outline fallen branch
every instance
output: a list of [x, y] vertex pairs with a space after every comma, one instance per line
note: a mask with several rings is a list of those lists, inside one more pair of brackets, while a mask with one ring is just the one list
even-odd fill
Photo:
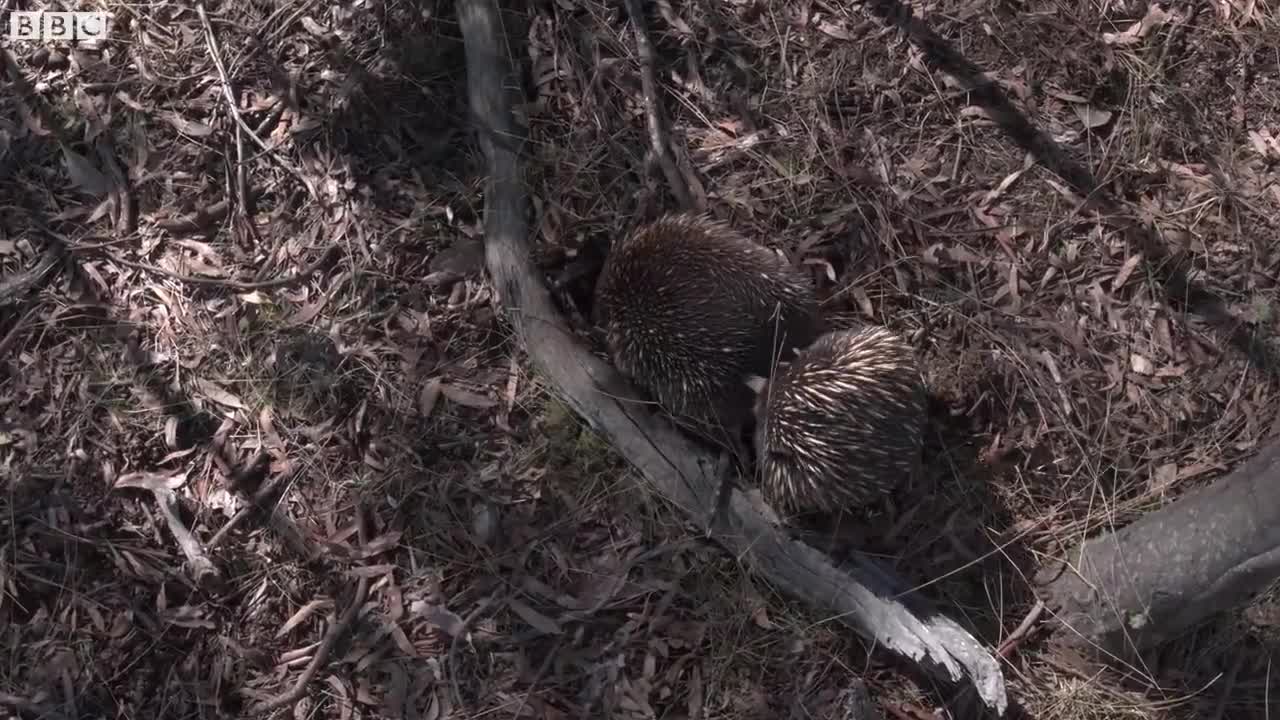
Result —
[[1210, 486], [1191, 493], [1117, 531], [1086, 541], [1070, 553], [1066, 567], [1046, 567], [1036, 579], [1060, 628], [1053, 636], [1053, 643], [1073, 650], [1084, 660], [1098, 660], [1108, 656], [1128, 660], [1188, 630], [1217, 613], [1238, 608], [1280, 576], [1280, 443], [1278, 439]]
[[[294, 479], [295, 472], [285, 472], [268, 479], [254, 492], [245, 506], [240, 508], [214, 535], [207, 544], [207, 550], [211, 552], [221, 544], [235, 528], [239, 527], [249, 517], [259, 512], [274, 514], [276, 509], [272, 504], [278, 497], [281, 489]], [[309, 560], [315, 552], [304, 543], [299, 544], [295, 539], [295, 532], [283, 532], [282, 537], [298, 552]], [[269, 456], [265, 453], [260, 453], [249, 465], [245, 474], [255, 471], [258, 465], [269, 462]], [[240, 484], [232, 481], [233, 486]], [[243, 488], [236, 487], [237, 492]]]
[[682, 209], [704, 209], [695, 206], [693, 196], [678, 168], [665, 132], [661, 107], [658, 94], [652, 49], [639, 0], [625, 0], [625, 5], [633, 26], [640, 63], [642, 90], [650, 148], [661, 168], [671, 189]]
[[187, 559], [196, 585], [201, 588], [209, 588], [220, 579], [220, 574], [213, 562], [209, 559], [198, 540], [182, 521], [179, 515], [179, 507], [175, 493], [168, 488], [156, 488], [150, 489], [171, 531]]
[[[513, 79], [496, 0], [465, 0], [457, 6], [466, 49], [471, 110], [490, 171], [485, 194], [485, 249], [487, 266], [507, 316], [535, 365], [569, 405], [622, 454], [661, 494], [692, 518], [707, 519], [717, 490], [716, 461], [654, 415], [612, 368], [581, 347], [552, 303], [549, 292], [530, 265], [524, 189], [518, 154], [523, 142], [511, 117]], [[937, 616], [922, 619], [889, 593], [881, 574], [859, 566], [849, 573], [835, 567], [826, 555], [790, 539], [763, 519], [743, 494], [735, 489], [712, 537], [764, 577], [813, 606], [830, 612], [868, 639], [928, 668], [946, 681], [970, 680], [985, 704], [1003, 715], [1007, 702], [1004, 680], [996, 659], [958, 626]]]
[[147, 491], [154, 497], [168, 526], [186, 557], [197, 587], [208, 589], [221, 581], [221, 574], [209, 558], [198, 540], [182, 521], [175, 492], [186, 483], [188, 470], [174, 471], [139, 471], [120, 476], [113, 483], [115, 490], [129, 488]]

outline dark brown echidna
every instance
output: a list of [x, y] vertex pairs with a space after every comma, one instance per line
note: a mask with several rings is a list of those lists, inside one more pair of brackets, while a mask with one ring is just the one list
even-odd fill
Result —
[[769, 375], [775, 359], [791, 357], [791, 350], [811, 343], [819, 331], [816, 295], [808, 278], [772, 251], [745, 238], [727, 224], [702, 214], [670, 214], [637, 229], [612, 247], [597, 282], [593, 303], [594, 320], [603, 332], [610, 356], [617, 369], [652, 396], [683, 425], [699, 431], [736, 430], [750, 417], [753, 395], [744, 380], [753, 375]]
[[832, 331], [821, 336], [785, 367], [780, 367], [771, 379], [753, 378], [747, 383], [758, 393], [755, 409], [757, 423], [754, 440], [763, 498], [780, 513], [831, 512], [865, 504], [887, 493], [919, 468], [927, 400], [923, 381], [912, 347], [895, 333], [882, 327], [868, 326], [860, 329]]

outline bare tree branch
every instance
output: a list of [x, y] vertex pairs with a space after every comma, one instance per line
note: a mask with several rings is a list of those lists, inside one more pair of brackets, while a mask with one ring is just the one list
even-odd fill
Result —
[[683, 209], [690, 210], [702, 210], [696, 204], [687, 184], [681, 174], [674, 157], [669, 143], [658, 93], [652, 48], [639, 0], [625, 0], [625, 5], [633, 26], [641, 68], [641, 82], [650, 147], [663, 171], [672, 192]]

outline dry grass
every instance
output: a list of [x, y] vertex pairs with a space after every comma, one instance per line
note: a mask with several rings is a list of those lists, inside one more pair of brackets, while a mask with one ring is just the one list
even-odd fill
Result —
[[[0, 456], [7, 490], [0, 498], [0, 702], [33, 717], [254, 715], [254, 704], [290, 689], [361, 576], [370, 579], [366, 608], [308, 688], [296, 717], [828, 717], [835, 695], [858, 673], [895, 718], [921, 717], [950, 698], [753, 578], [690, 530], [532, 377], [496, 312], [476, 241], [482, 169], [466, 137], [461, 42], [446, 1], [237, 3], [209, 7], [211, 25], [244, 122], [272, 147], [264, 153], [232, 121], [199, 15], [176, 5], [108, 5], [118, 22], [106, 50], [40, 57], [29, 45], [14, 49], [40, 103], [0, 95], [0, 264], [6, 276], [31, 267], [50, 244], [40, 223], [71, 250], [63, 271], [32, 293], [3, 297]], [[871, 518], [867, 542], [995, 647], [1033, 604], [1028, 579], [1049, 555], [1169, 501], [1250, 454], [1280, 423], [1273, 381], [1226, 347], [1215, 331], [1171, 309], [1114, 229], [1081, 218], [1053, 175], [1035, 166], [910, 49], [857, 11], [825, 3], [665, 3], [649, 19], [675, 138], [711, 207], [756, 238], [810, 264], [830, 312], [860, 314], [912, 337], [952, 412], [936, 424], [929, 477]], [[926, 3], [916, 11], [1032, 107], [1035, 120], [1197, 252], [1198, 278], [1225, 295], [1240, 318], [1274, 335], [1280, 105], [1275, 18], [1267, 1], [1176, 8], [1145, 37], [1120, 41], [1146, 6], [1039, 1], [1016, 8], [993, 3]], [[634, 48], [621, 3], [560, 0], [533, 9], [526, 34], [537, 101], [525, 107], [533, 138], [541, 249], [549, 256], [626, 229], [670, 204], [647, 153]], [[1271, 596], [1167, 648], [1130, 672], [1080, 677], [1031, 638], [1006, 663], [1012, 697], [1036, 718], [1266, 717], [1277, 613]], [[273, 473], [294, 472], [278, 508], [306, 538], [305, 557], [259, 517], [242, 524], [214, 553], [228, 583], [217, 593], [191, 587], [179, 549], [149, 495], [112, 487], [128, 472], [186, 470], [186, 521], [205, 541], [245, 503], [225, 481], [258, 450], [271, 454]], [[51, 124], [93, 168], [68, 164]], [[128, 184], [112, 181], [111, 156]]]

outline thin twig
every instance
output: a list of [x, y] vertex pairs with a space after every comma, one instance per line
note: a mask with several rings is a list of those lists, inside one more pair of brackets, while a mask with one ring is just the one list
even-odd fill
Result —
[[512, 714], [512, 718], [520, 718], [528, 703], [530, 697], [549, 670], [551, 665], [557, 658], [565, 643], [563, 635], [555, 644], [547, 654], [522, 697], [520, 703]]
[[0, 304], [9, 301], [42, 286], [51, 279], [50, 275], [62, 258], [62, 246], [57, 243], [49, 243], [34, 267], [28, 270], [10, 274], [0, 280]]
[[625, 0], [626, 8], [632, 22], [640, 62], [642, 89], [650, 146], [661, 167], [673, 194], [683, 209], [696, 209], [688, 187], [678, 169], [669, 144], [665, 136], [661, 107], [659, 103], [653, 54], [639, 0]]
[[247, 166], [244, 149], [244, 140], [246, 133], [243, 127], [237, 125], [236, 130], [236, 197], [241, 213], [246, 215], [250, 212], [247, 173]]
[[462, 621], [461, 626], [453, 637], [448, 656], [449, 676], [455, 704], [460, 706], [463, 702], [457, 676], [457, 651], [463, 638], [469, 636], [471, 627], [482, 613], [495, 603], [493, 595], [483, 599]]
[[1001, 644], [997, 651], [998, 656], [1007, 659], [1020, 644], [1022, 639], [1029, 635], [1032, 628], [1046, 609], [1044, 601], [1037, 601], [1037, 603], [1019, 625]]
[[[340, 619], [333, 624], [317, 648], [311, 661], [291, 690], [264, 704], [258, 708], [258, 712], [263, 714], [282, 707], [296, 704], [305, 693], [307, 685], [314, 680], [320, 668], [324, 666], [337, 641], [357, 619], [361, 608], [367, 599], [369, 587], [369, 577], [361, 576], [358, 581], [354, 598]], [[355, 509], [360, 545], [367, 545], [372, 533], [363, 508], [358, 503]]]
[[250, 128], [239, 113], [231, 84], [221, 57], [221, 51], [203, 3], [196, 3], [196, 11], [201, 21], [210, 55], [220, 76], [223, 94], [227, 101], [230, 115], [238, 127], [270, 158], [301, 181], [315, 201], [322, 206], [328, 205], [321, 196], [312, 182], [306, 175], [269, 146]]
[[286, 706], [296, 704], [304, 695], [308, 684], [315, 678], [320, 668], [325, 665], [332, 650], [338, 639], [354, 622], [367, 597], [369, 582], [368, 578], [362, 577], [358, 580], [354, 599], [340, 618], [333, 623], [313, 656], [311, 661], [291, 690], [257, 707], [257, 713], [264, 714]]
[[21, 316], [0, 342], [0, 359], [5, 358], [11, 348], [17, 341], [22, 331], [26, 328], [30, 320], [40, 311], [37, 302], [31, 301], [29, 307], [25, 309]]
[[267, 506], [278, 497], [280, 489], [290, 482], [296, 473], [286, 472], [269, 479], [261, 485], [251, 498], [249, 503], [241, 509], [217, 531], [207, 544], [206, 549], [211, 552], [236, 528], [240, 525], [250, 516], [259, 511], [266, 512], [272, 512], [274, 508]]
[[1221, 720], [1225, 715], [1226, 706], [1233, 694], [1239, 673], [1242, 668], [1246, 655], [1245, 653], [1237, 653], [1236, 657], [1225, 678], [1214, 712], [1208, 720]]

